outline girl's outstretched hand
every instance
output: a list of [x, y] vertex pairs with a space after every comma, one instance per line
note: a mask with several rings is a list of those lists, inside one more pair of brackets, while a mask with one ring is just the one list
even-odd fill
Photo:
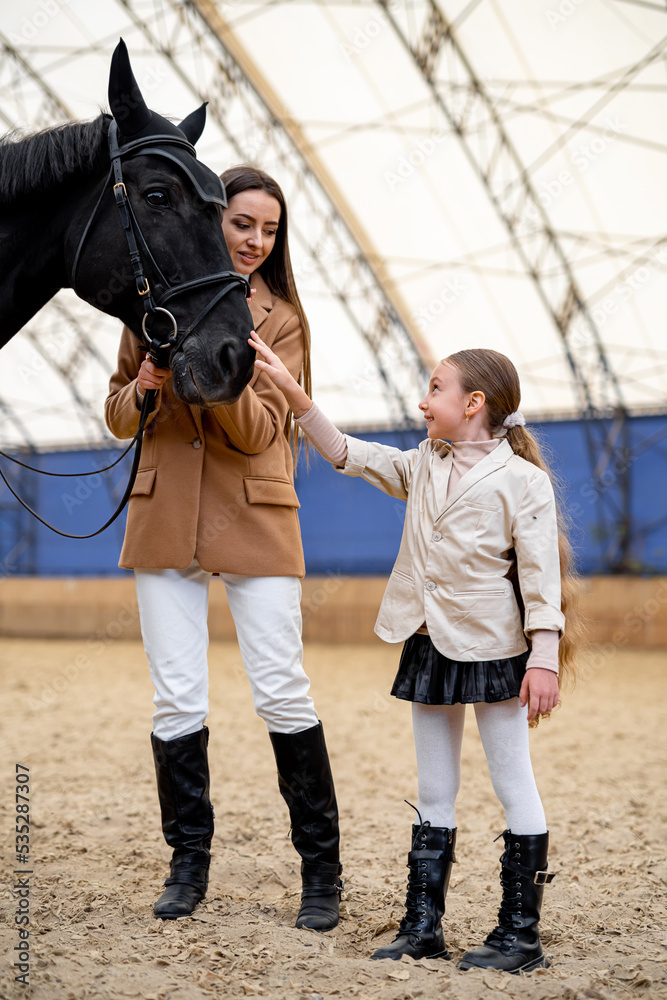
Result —
[[255, 365], [267, 374], [275, 384], [283, 392], [296, 418], [307, 412], [312, 407], [312, 401], [279, 358], [261, 339], [253, 329], [248, 342], [261, 355], [255, 360]]
[[292, 388], [298, 384], [280, 359], [261, 339], [254, 329], [250, 334], [249, 343], [255, 349], [260, 356], [255, 361], [256, 366], [267, 373], [274, 383], [283, 390]]
[[554, 671], [543, 668], [536, 667], [527, 669], [522, 684], [519, 695], [520, 703], [522, 707], [529, 703], [528, 721], [532, 721], [538, 713], [545, 713], [552, 710], [557, 706], [559, 698], [558, 676]]

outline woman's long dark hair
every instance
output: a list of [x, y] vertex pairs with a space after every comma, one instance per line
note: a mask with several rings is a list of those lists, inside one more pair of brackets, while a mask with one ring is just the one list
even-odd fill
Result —
[[[279, 202], [281, 213], [273, 249], [258, 270], [272, 294], [289, 303], [295, 308], [301, 326], [303, 343], [303, 363], [298, 380], [305, 392], [312, 398], [310, 328], [296, 286], [290, 256], [288, 237], [288, 210], [282, 189], [272, 177], [258, 168], [246, 163], [225, 170], [220, 176], [225, 187], [228, 200], [245, 190], [263, 190]], [[296, 466], [302, 440], [301, 431], [294, 429], [290, 413], [286, 429], [290, 436]]]

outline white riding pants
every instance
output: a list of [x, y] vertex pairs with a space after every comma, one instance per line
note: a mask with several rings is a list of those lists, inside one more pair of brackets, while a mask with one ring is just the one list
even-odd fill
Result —
[[[143, 641], [155, 690], [153, 732], [161, 740], [170, 740], [202, 729], [208, 714], [208, 592], [212, 574], [202, 570], [196, 559], [186, 570], [166, 569], [134, 569]], [[269, 732], [296, 733], [317, 725], [318, 718], [309, 690], [310, 684], [302, 666], [303, 652], [301, 633], [301, 583], [296, 577], [253, 577], [220, 573], [235, 624], [242, 659], [250, 682], [255, 712], [266, 721]]]

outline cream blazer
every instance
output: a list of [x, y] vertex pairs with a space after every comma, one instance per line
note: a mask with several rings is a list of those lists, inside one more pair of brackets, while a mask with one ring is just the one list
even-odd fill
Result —
[[[383, 598], [374, 632], [386, 642], [403, 642], [425, 622], [435, 647], [453, 660], [472, 661], [505, 658], [519, 654], [527, 649], [525, 634], [538, 629], [563, 631], [565, 619], [560, 609], [560, 575], [555, 500], [550, 480], [542, 470], [514, 454], [506, 440], [463, 475], [448, 498], [447, 486], [452, 465], [451, 445], [441, 440], [424, 440], [417, 449], [407, 451], [346, 436], [348, 451], [345, 466], [337, 470], [348, 476], [359, 476], [391, 496], [408, 502], [400, 549]], [[515, 561], [525, 610], [524, 622], [511, 583], [507, 576]]]

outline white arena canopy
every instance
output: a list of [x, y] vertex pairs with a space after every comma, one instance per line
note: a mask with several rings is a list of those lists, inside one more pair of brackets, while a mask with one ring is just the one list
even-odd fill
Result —
[[[110, 55], [122, 35], [149, 107], [178, 120], [208, 99], [208, 124], [198, 147], [198, 156], [217, 171], [239, 162], [252, 161], [274, 175], [284, 188], [291, 212], [291, 247], [297, 282], [312, 328], [315, 397], [327, 414], [342, 427], [399, 427], [421, 422], [416, 406], [434, 361], [464, 347], [493, 347], [512, 357], [521, 373], [524, 412], [537, 418], [666, 410], [667, 346], [663, 329], [667, 291], [666, 78], [667, 6], [642, 0], [415, 0], [411, 2], [253, 2], [249, 0], [34, 0], [1, 6], [0, 116], [5, 129], [37, 130], [66, 120], [95, 117], [105, 105]], [[3, 349], [0, 371], [0, 439], [4, 445], [92, 447], [110, 439], [103, 425], [103, 403], [120, 333], [119, 325], [64, 290]]]

